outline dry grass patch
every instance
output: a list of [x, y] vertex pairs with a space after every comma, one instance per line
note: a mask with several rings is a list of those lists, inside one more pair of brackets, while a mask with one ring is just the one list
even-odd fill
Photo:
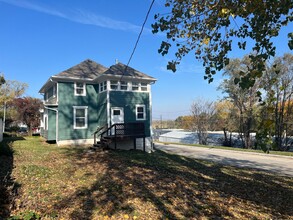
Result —
[[293, 199], [293, 178], [279, 176], [251, 169], [242, 169], [219, 165], [209, 162], [172, 155], [159, 151], [149, 154], [138, 151], [102, 151], [91, 153], [85, 148], [67, 147], [60, 147], [46, 144], [41, 138], [35, 137], [13, 142], [14, 156], [14, 167], [12, 176], [19, 185], [11, 214], [16, 216], [25, 211], [32, 211], [39, 214], [44, 219], [272, 219], [293, 219], [292, 203]]

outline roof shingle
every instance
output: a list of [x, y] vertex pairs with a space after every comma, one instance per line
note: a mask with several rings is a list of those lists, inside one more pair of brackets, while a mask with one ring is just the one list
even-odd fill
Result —
[[95, 62], [89, 59], [86, 60], [56, 75], [54, 75], [54, 77], [63, 78], [70, 78], [89, 79], [93, 79], [102, 74], [108, 69], [102, 65]]

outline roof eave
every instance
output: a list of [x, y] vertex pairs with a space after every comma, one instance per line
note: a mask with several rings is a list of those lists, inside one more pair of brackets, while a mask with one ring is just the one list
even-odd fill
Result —
[[157, 79], [150, 77], [146, 77], [130, 76], [114, 75], [108, 75], [104, 74], [104, 75], [99, 76], [94, 79], [95, 82], [100, 82], [104, 80], [108, 79], [112, 80], [110, 79], [117, 80], [117, 78], [120, 82], [120, 80], [124, 80], [139, 81], [153, 82], [156, 82], [157, 80]]
[[93, 79], [89, 78], [85, 78], [73, 77], [64, 77], [56, 76], [57, 75], [51, 77], [51, 78], [56, 81], [61, 82], [71, 81], [78, 82], [93, 82]]
[[44, 94], [46, 89], [47, 88], [51, 86], [52, 84], [53, 86], [54, 81], [53, 83], [52, 77], [52, 75], [41, 88], [39, 91], [40, 94]]

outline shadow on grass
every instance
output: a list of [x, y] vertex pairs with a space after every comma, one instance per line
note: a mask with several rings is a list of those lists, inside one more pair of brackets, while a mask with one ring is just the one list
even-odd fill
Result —
[[20, 140], [24, 140], [24, 138], [22, 137], [5, 137], [1, 143], [0, 144], [0, 219], [5, 219], [9, 217], [10, 215], [10, 211], [13, 205], [13, 199], [19, 185], [12, 179], [11, 175], [13, 168], [13, 154], [14, 152], [12, 146], [13, 142], [16, 141]]
[[54, 205], [54, 209], [58, 212], [70, 207], [76, 207], [70, 214], [70, 219], [92, 219], [95, 214], [111, 216], [122, 216], [126, 214], [131, 217], [163, 219], [206, 218], [263, 218], [259, 212], [270, 215], [274, 218], [286, 219], [293, 216], [291, 201], [293, 202], [292, 179], [273, 175], [247, 169], [240, 169], [228, 167], [198, 160], [170, 154], [160, 151], [151, 154], [147, 154], [139, 151], [120, 151], [98, 152], [91, 154], [72, 150], [68, 152], [80, 169], [89, 165], [106, 168], [103, 174], [96, 174], [96, 181], [88, 188], [83, 187], [79, 188], [71, 195]]

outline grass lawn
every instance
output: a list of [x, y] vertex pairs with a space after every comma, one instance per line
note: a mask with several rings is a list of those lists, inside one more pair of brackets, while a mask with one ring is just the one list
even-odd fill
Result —
[[14, 201], [1, 199], [0, 210], [12, 208], [6, 212], [2, 211], [1, 215], [21, 216], [35, 213], [43, 219], [293, 219], [293, 178], [284, 177], [251, 169], [242, 169], [220, 165], [209, 162], [172, 155], [159, 151], [149, 154], [138, 151], [101, 151], [93, 153], [88, 153], [88, 149], [79, 147], [58, 147], [52, 144], [48, 145], [41, 137], [7, 138], [0, 148], [9, 146], [14, 149], [13, 160], [9, 160], [9, 153], [0, 154], [1, 168], [1, 173], [2, 180], [5, 172], [11, 173], [10, 178], [6, 177], [2, 182], [6, 188], [7, 193]]

